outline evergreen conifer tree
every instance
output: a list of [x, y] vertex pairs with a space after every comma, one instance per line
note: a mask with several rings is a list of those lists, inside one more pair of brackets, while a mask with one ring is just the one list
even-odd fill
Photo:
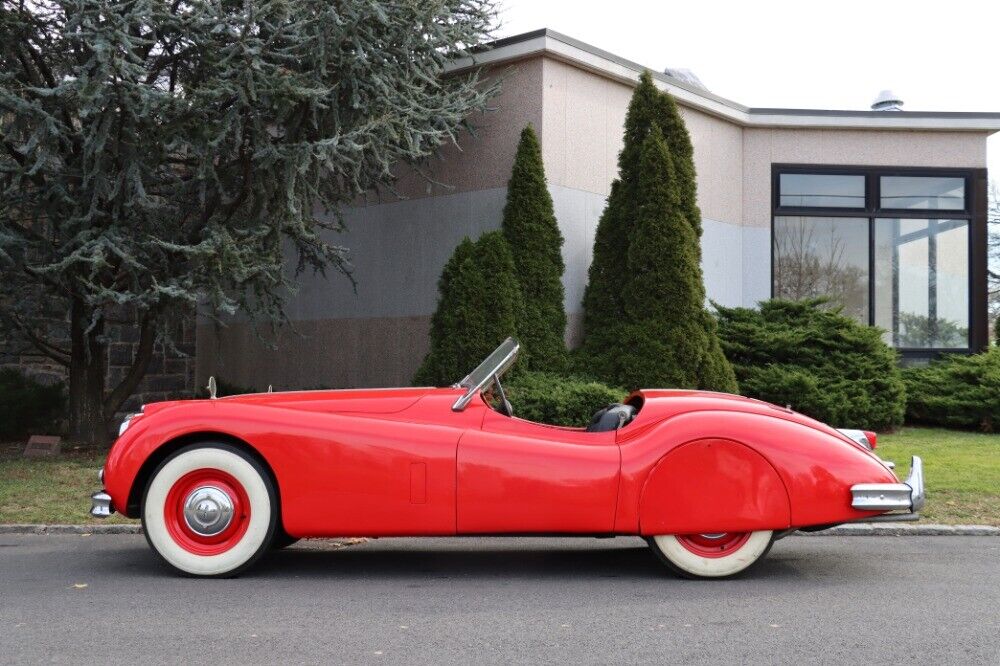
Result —
[[623, 149], [619, 156], [619, 178], [613, 183], [608, 203], [597, 229], [589, 281], [584, 299], [584, 342], [579, 355], [579, 370], [609, 383], [632, 387], [684, 387], [734, 392], [737, 388], [734, 375], [719, 346], [714, 319], [704, 308], [705, 295], [700, 264], [700, 214], [696, 201], [696, 182], [690, 138], [674, 101], [666, 94], [657, 90], [648, 72], [643, 73], [632, 99], [627, 116]]
[[547, 188], [540, 146], [534, 131], [529, 124], [522, 132], [508, 186], [506, 204], [503, 215], [502, 230], [511, 251], [525, 304], [522, 320], [518, 324], [521, 346], [530, 353], [530, 367], [537, 370], [558, 371], [564, 369], [566, 361], [565, 334], [566, 322], [562, 277], [564, 266], [561, 250], [563, 239], [554, 214], [552, 200]]
[[[494, 0], [446, 0], [442, 2], [329, 2], [325, 0], [249, 0], [245, 2], [108, 2], [104, 0], [0, 0], [0, 339], [22, 341], [67, 370], [69, 437], [90, 442], [105, 442], [114, 416], [150, 367], [154, 345], [169, 340], [172, 324], [201, 305], [265, 322], [283, 323], [286, 296], [294, 290], [296, 270], [348, 270], [347, 253], [330, 232], [341, 229], [339, 210], [368, 190], [393, 184], [393, 165], [421, 162], [468, 125], [471, 112], [484, 108], [499, 83], [482, 81], [477, 70], [448, 74], [449, 64], [472, 53], [491, 38], [497, 12]], [[126, 315], [133, 320], [139, 337], [129, 370], [120, 376], [109, 371], [111, 332]], [[65, 321], [52, 322], [51, 311], [66, 313]]]
[[475, 367], [507, 337], [517, 335], [517, 323], [523, 315], [523, 299], [519, 287], [513, 258], [501, 231], [485, 233], [476, 243], [467, 238], [460, 243], [446, 264], [439, 282], [439, 303], [431, 321], [430, 350], [414, 378], [414, 385], [444, 386], [460, 380]]

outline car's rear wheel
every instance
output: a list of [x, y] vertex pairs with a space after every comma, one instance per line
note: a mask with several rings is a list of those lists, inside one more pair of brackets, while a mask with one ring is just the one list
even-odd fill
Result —
[[233, 576], [253, 564], [270, 546], [277, 524], [276, 493], [270, 477], [258, 461], [236, 447], [222, 443], [202, 443], [185, 447], [161, 463], [148, 482], [142, 502], [142, 524], [147, 541], [162, 560], [178, 571], [195, 576]]
[[767, 553], [773, 543], [773, 531], [765, 530], [748, 532], [728, 532], [696, 534], [660, 535], [648, 539], [650, 545], [662, 562], [675, 572], [688, 578], [725, 578], [742, 573], [761, 560]]

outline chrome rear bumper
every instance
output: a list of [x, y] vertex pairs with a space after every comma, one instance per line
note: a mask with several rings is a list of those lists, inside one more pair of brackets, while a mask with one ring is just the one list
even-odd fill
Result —
[[[114, 513], [114, 509], [111, 505], [111, 496], [103, 489], [91, 495], [92, 505], [90, 512], [90, 516], [101, 518], [107, 517]], [[102, 466], [98, 473], [99, 480], [103, 486], [104, 478], [104, 470]]]
[[917, 456], [913, 456], [909, 475], [904, 483], [888, 484], [856, 484], [851, 487], [852, 499], [852, 507], [859, 510], [868, 511], [903, 511], [909, 513], [917, 513], [925, 504], [925, 491], [922, 459]]
[[92, 506], [90, 510], [90, 515], [94, 517], [102, 518], [110, 516], [115, 511], [111, 506], [111, 498], [109, 494], [102, 490], [91, 495], [92, 502]]

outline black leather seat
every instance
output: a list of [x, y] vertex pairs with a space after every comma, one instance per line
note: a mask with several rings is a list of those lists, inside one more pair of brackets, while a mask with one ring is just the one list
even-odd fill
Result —
[[591, 421], [586, 430], [588, 432], [603, 432], [616, 430], [626, 425], [635, 418], [637, 410], [634, 406], [623, 404], [613, 404], [600, 410], [593, 416]]

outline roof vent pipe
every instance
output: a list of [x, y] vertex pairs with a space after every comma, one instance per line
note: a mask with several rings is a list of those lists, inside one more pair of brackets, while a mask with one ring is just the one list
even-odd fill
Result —
[[882, 90], [871, 105], [872, 111], [902, 111], [902, 107], [904, 103], [901, 99], [890, 90]]

